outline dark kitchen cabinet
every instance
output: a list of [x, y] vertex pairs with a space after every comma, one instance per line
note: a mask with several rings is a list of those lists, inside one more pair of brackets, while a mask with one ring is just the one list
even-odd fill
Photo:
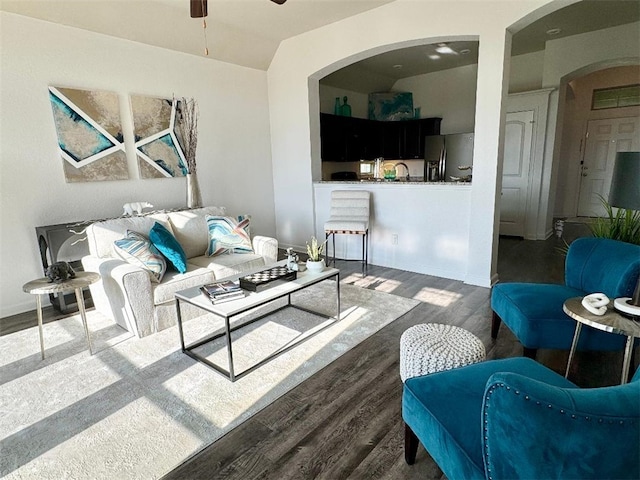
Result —
[[355, 161], [380, 157], [391, 159], [424, 159], [424, 137], [428, 135], [439, 135], [441, 118], [433, 118], [399, 121], [379, 121], [325, 114], [321, 114], [321, 157], [323, 161]]
[[326, 114], [321, 114], [321, 158], [325, 161], [356, 161], [363, 157], [366, 146], [368, 142], [366, 127], [366, 120], [352, 117], [345, 117]]

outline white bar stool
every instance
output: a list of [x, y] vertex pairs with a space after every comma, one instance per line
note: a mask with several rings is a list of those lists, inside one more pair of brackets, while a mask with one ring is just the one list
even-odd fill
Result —
[[335, 238], [335, 234], [362, 235], [362, 277], [366, 276], [368, 260], [368, 234], [370, 207], [370, 192], [357, 190], [333, 190], [331, 196], [330, 217], [324, 226], [326, 240], [332, 235], [333, 257], [333, 265], [335, 266], [336, 259]]

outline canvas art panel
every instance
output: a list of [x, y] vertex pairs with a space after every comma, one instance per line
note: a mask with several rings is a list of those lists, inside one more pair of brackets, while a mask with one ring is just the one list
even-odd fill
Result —
[[411, 92], [384, 92], [380, 93], [370, 93], [368, 104], [368, 118], [372, 120], [390, 121], [405, 120], [414, 118], [413, 100]]
[[84, 182], [118, 180], [125, 180], [129, 178], [120, 114], [118, 95], [114, 92], [77, 89], [49, 86], [49, 96], [52, 107], [60, 154], [63, 160], [63, 170], [67, 182]]
[[187, 176], [188, 169], [183, 148], [184, 144], [180, 134], [181, 112], [181, 101], [140, 95], [130, 95], [130, 101], [133, 121], [136, 155], [141, 178], [166, 178]]

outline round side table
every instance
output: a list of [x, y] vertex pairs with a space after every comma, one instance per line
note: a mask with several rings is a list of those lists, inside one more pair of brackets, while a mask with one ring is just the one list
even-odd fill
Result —
[[574, 297], [565, 301], [563, 309], [566, 314], [577, 321], [573, 340], [568, 360], [565, 378], [567, 378], [569, 373], [570, 367], [577, 347], [582, 325], [584, 324], [597, 329], [616, 334], [623, 335], [627, 337], [623, 362], [621, 381], [622, 385], [627, 382], [633, 348], [634, 338], [640, 338], [640, 323], [625, 317], [617, 312], [610, 304], [607, 308], [607, 312], [601, 316], [593, 314], [582, 306], [582, 297]]
[[41, 294], [65, 293], [71, 291], [75, 291], [76, 298], [87, 340], [89, 351], [91, 355], [93, 354], [89, 332], [86, 319], [86, 314], [83, 294], [82, 289], [96, 282], [101, 278], [99, 274], [94, 272], [85, 272], [76, 272], [76, 277], [65, 281], [61, 283], [53, 283], [46, 277], [31, 281], [23, 285], [23, 291], [27, 293], [36, 295], [39, 333], [42, 360], [45, 358], [44, 349], [42, 310]]

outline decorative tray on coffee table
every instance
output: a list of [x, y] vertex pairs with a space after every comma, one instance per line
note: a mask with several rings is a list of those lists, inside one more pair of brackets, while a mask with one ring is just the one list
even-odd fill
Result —
[[248, 275], [240, 278], [240, 288], [251, 291], [259, 291], [263, 287], [272, 282], [279, 280], [284, 280], [288, 281], [297, 279], [297, 272], [289, 269], [285, 266], [278, 266]]

